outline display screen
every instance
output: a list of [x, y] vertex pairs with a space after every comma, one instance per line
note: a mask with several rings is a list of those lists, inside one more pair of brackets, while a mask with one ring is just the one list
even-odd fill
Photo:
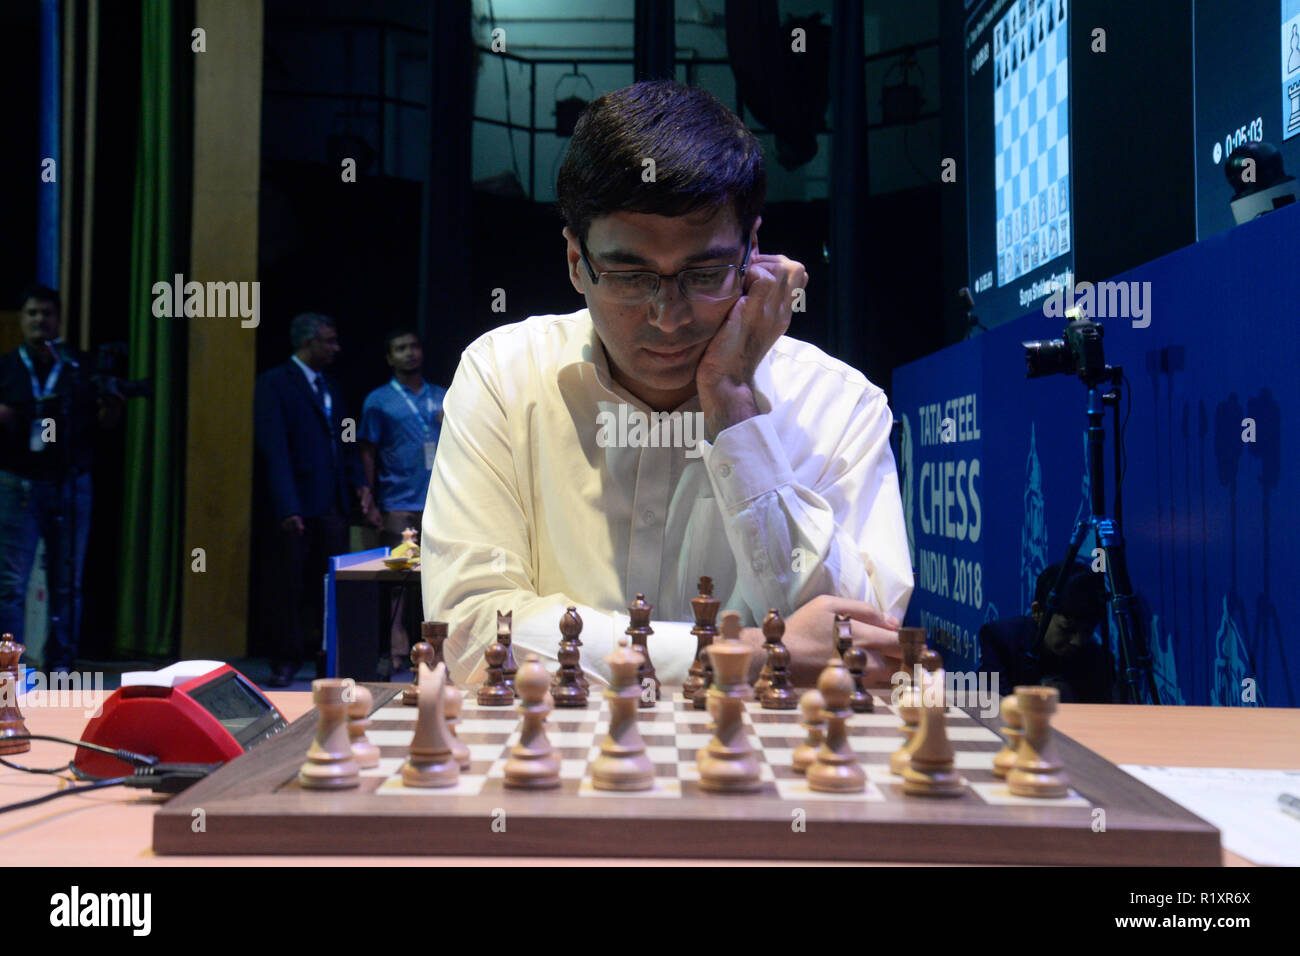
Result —
[[1262, 0], [1241, 4], [1224, 3], [1220, 0], [1194, 0], [1195, 147], [1197, 235], [1200, 240], [1235, 225], [1229, 202], [1234, 192], [1224, 176], [1224, 162], [1232, 150], [1246, 142], [1265, 141], [1280, 150], [1287, 173], [1294, 176], [1300, 167], [1300, 0]]
[[987, 0], [972, 7], [965, 35], [965, 56], [969, 286], [978, 314], [987, 325], [1000, 323], [1035, 308], [1050, 292], [1073, 281], [1073, 253], [1069, 81], [1069, 0]]
[[227, 674], [216, 681], [199, 689], [190, 696], [210, 713], [235, 737], [239, 738], [242, 731], [261, 718], [268, 712], [267, 704], [234, 674]]

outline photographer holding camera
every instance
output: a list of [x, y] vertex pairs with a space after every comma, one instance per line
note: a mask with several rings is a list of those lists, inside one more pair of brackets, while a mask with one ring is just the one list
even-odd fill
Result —
[[50, 618], [49, 635], [43, 654], [46, 672], [71, 670], [77, 650], [81, 601], [81, 575], [90, 523], [91, 481], [95, 432], [119, 424], [124, 398], [94, 373], [89, 357], [69, 348], [60, 339], [60, 298], [56, 290], [37, 285], [26, 289], [19, 300], [22, 346], [0, 357], [0, 629], [22, 642], [27, 588], [39, 539], [45, 539]]

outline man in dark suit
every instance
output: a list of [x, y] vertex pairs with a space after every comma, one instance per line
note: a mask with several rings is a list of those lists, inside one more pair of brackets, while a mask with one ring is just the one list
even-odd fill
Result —
[[1103, 575], [1092, 572], [1088, 565], [1076, 562], [1069, 570], [1061, 595], [1061, 611], [1053, 615], [1040, 649], [1037, 664], [1031, 668], [1025, 654], [1036, 637], [1049, 593], [1061, 568], [1060, 562], [1049, 566], [1038, 577], [1030, 616], [1020, 616], [989, 622], [981, 627], [978, 637], [981, 654], [980, 671], [998, 674], [998, 694], [1010, 694], [1015, 686], [1040, 684], [1059, 688], [1062, 702], [1112, 703], [1113, 671], [1107, 649], [1093, 639], [1093, 634], [1106, 611], [1106, 598]]
[[354, 494], [367, 517], [375, 511], [353, 442], [343, 440], [344, 403], [337, 383], [323, 374], [340, 350], [336, 324], [327, 316], [306, 312], [293, 318], [290, 331], [293, 354], [288, 361], [263, 373], [257, 380], [255, 398], [255, 440], [269, 495], [274, 543], [266, 557], [265, 595], [272, 608], [274, 634], [269, 687], [288, 687], [304, 659], [314, 659], [319, 648], [323, 601], [323, 579], [330, 556], [347, 552], [348, 517]]

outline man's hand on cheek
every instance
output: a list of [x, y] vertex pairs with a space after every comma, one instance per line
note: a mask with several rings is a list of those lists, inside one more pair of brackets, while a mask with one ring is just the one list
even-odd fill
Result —
[[744, 291], [728, 313], [700, 360], [696, 374], [696, 383], [709, 441], [714, 441], [722, 430], [759, 413], [753, 389], [754, 375], [759, 363], [790, 325], [795, 290], [805, 288], [809, 279], [802, 264], [781, 255], [760, 255], [755, 245], [744, 279]]

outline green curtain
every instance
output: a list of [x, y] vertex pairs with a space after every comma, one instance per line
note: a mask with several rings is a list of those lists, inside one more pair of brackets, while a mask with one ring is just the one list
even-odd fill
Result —
[[152, 315], [153, 283], [173, 280], [177, 265], [178, 179], [177, 76], [175, 27], [171, 0], [144, 0], [142, 7], [141, 81], [131, 234], [131, 269], [129, 311], [130, 377], [153, 379], [156, 392], [152, 400], [134, 400], [127, 403], [122, 539], [118, 570], [118, 606], [115, 650], [124, 657], [170, 657], [178, 647], [182, 574], [188, 573], [189, 562], [182, 553], [182, 471], [184, 456], [183, 413], [185, 398], [178, 354], [179, 334], [175, 319], [158, 319]]

